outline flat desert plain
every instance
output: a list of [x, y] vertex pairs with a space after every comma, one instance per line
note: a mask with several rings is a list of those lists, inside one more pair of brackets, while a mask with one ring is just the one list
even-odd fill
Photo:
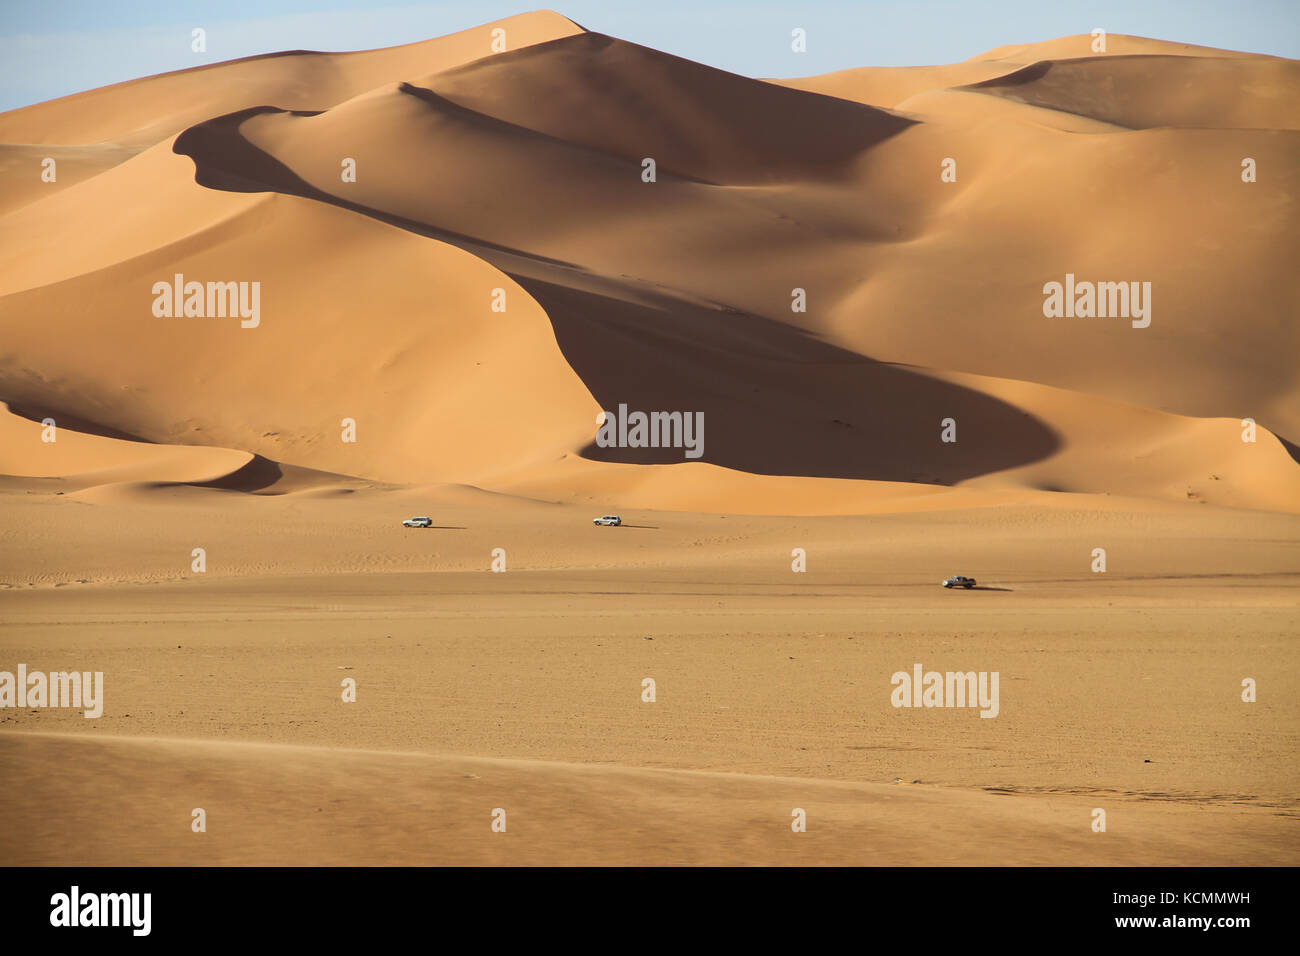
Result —
[[[295, 51], [147, 78], [0, 113], [0, 672], [102, 672], [101, 716], [47, 706], [0, 706], [0, 860], [29, 865], [731, 865], [1289, 865], [1300, 861], [1300, 405], [1296, 201], [1300, 188], [1300, 67], [1290, 60], [1114, 35], [1101, 56], [1087, 35], [999, 48], [958, 64], [766, 81], [737, 76], [616, 39], [543, 11], [404, 47], [339, 55]], [[601, 442], [597, 415], [627, 409], [700, 415], [699, 450]], [[996, 694], [982, 706], [903, 706], [899, 679], [916, 671], [984, 675]], [[1124, 314], [1053, 313], [1046, 288], [1080, 281], [1131, 288]], [[940, 588], [955, 573], [977, 578], [974, 590]], [[211, 283], [237, 290], [213, 312]]]
[[[5, 556], [1, 654], [34, 670], [77, 668], [105, 673], [104, 716], [91, 720], [67, 709], [4, 713], [4, 858], [23, 863], [430, 863], [1252, 864], [1294, 862], [1300, 842], [1295, 791], [1300, 670], [1295, 656], [1297, 518], [1232, 510], [1119, 502], [1013, 503], [966, 509], [809, 519], [633, 510], [619, 529], [592, 526], [589, 508], [439, 491], [267, 497], [189, 488], [108, 506], [37, 494], [7, 497], [25, 547]], [[938, 671], [999, 671], [999, 714], [987, 720], [976, 709], [894, 708], [890, 676], [919, 664]], [[955, 566], [978, 572], [978, 590], [943, 591], [935, 573]], [[418, 501], [440, 517], [433, 529], [404, 529], [393, 519]], [[207, 573], [188, 572], [196, 541], [207, 549]], [[1091, 572], [1091, 547], [1107, 546], [1107, 573]], [[189, 831], [194, 807], [207, 811], [207, 833]], [[793, 547], [806, 549], [807, 572], [790, 571]], [[1240, 700], [1245, 677], [1258, 681], [1259, 701]], [[356, 703], [342, 703], [343, 678], [356, 679]], [[806, 810], [807, 832], [791, 832], [793, 809]], [[489, 571], [495, 547], [505, 549], [506, 572]], [[506, 810], [506, 834], [490, 830], [495, 809]], [[1106, 833], [1092, 832], [1094, 809], [1106, 810]], [[642, 702], [644, 678], [655, 680], [656, 701]]]

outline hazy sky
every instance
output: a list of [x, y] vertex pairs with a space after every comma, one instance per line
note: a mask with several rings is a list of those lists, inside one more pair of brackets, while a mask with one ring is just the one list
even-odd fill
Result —
[[[587, 28], [749, 76], [800, 76], [865, 65], [922, 65], [960, 61], [997, 46], [1105, 29], [1106, 31], [1300, 58], [1300, 0], [988, 0], [792, 0], [783, 3], [766, 0], [573, 0], [553, 8]], [[329, 0], [0, 0], [0, 111], [115, 82], [238, 57], [287, 49], [354, 50], [401, 44], [461, 30], [536, 7], [495, 0], [389, 0], [374, 4]], [[807, 30], [808, 52], [799, 55], [790, 50], [790, 33], [796, 26]], [[197, 26], [207, 31], [207, 54], [192, 53], [190, 31]]]

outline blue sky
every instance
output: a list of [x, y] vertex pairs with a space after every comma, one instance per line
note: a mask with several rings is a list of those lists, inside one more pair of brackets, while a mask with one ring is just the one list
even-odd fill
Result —
[[[574, 0], [551, 7], [590, 29], [749, 76], [800, 76], [865, 65], [920, 65], [961, 61], [993, 47], [1088, 32], [1092, 29], [1300, 58], [1300, 0], [1106, 0], [1100, 3], [1069, 0], [846, 0], [773, 2], [769, 0]], [[123, 80], [232, 58], [287, 49], [355, 50], [406, 43], [452, 32], [537, 7], [525, 3], [484, 0], [389, 0], [371, 4], [333, 0], [0, 0], [0, 111]], [[799, 55], [790, 50], [790, 33], [796, 26], [807, 30], [808, 52]], [[198, 25], [207, 31], [207, 55], [190, 50], [190, 30]]]

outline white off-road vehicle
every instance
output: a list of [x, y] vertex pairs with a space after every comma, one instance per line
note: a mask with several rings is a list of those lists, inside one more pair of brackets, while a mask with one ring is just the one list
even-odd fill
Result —
[[617, 526], [621, 525], [621, 518], [616, 515], [606, 515], [592, 520], [594, 525], [601, 526]]
[[432, 526], [432, 518], [425, 516], [419, 516], [406, 519], [402, 522], [403, 526], [415, 528], [427, 528]]

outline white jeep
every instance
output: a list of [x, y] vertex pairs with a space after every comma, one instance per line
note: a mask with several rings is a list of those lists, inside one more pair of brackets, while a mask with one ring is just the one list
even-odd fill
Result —
[[415, 528], [427, 528], [432, 526], [432, 518], [425, 516], [419, 516], [406, 519], [402, 522], [403, 526]]
[[594, 525], [601, 526], [617, 526], [621, 525], [621, 517], [614, 515], [606, 515], [592, 520]]

